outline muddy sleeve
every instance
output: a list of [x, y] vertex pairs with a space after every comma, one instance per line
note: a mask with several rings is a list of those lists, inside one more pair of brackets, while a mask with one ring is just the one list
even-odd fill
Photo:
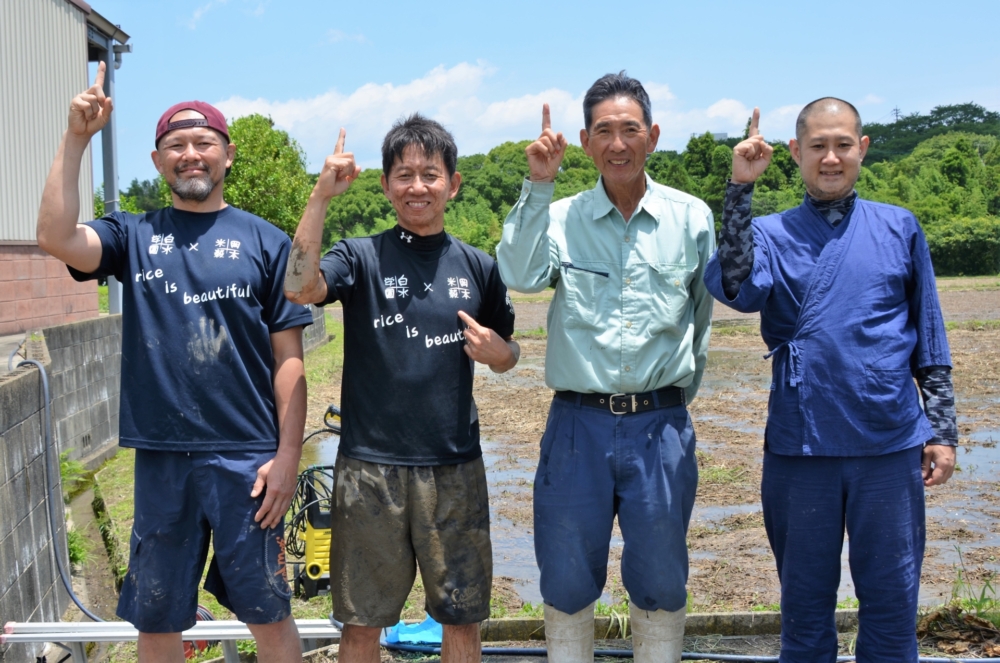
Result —
[[723, 289], [729, 299], [735, 299], [742, 284], [750, 275], [754, 264], [754, 240], [751, 222], [752, 222], [751, 206], [754, 183], [742, 184], [727, 182], [718, 251], [718, 258], [721, 270]]
[[954, 392], [950, 366], [930, 366], [917, 371], [916, 377], [924, 403], [924, 411], [934, 431], [934, 438], [927, 444], [934, 444], [950, 446], [957, 446], [958, 438]]

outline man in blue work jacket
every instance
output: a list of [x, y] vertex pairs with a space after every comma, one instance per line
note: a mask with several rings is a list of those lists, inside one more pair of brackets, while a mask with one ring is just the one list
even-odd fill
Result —
[[[924, 487], [943, 484], [953, 472], [957, 440], [950, 356], [927, 243], [915, 217], [905, 209], [860, 199], [854, 189], [868, 144], [857, 109], [843, 100], [825, 97], [807, 105], [799, 116], [790, 149], [808, 193], [800, 207], [752, 220], [751, 199], [754, 182], [769, 165], [773, 148], [758, 133], [759, 110], [755, 109], [748, 138], [735, 148], [731, 180], [727, 187], [719, 249], [706, 270], [705, 281], [715, 298], [741, 312], [761, 312], [761, 334], [774, 360], [763, 469], [762, 502], [765, 525], [781, 581], [782, 662], [835, 662], [838, 644], [834, 618], [845, 524], [849, 537], [850, 568], [860, 603], [857, 661], [918, 661], [915, 621], [925, 537]], [[914, 376], [925, 401], [921, 412]]]
[[555, 292], [548, 316], [546, 383], [554, 392], [534, 485], [534, 528], [549, 661], [556, 663], [592, 660], [594, 605], [605, 585], [612, 524], [617, 514], [624, 541], [621, 578], [628, 593], [636, 662], [680, 661], [683, 640], [688, 562], [685, 539], [697, 485], [694, 432], [685, 406], [695, 397], [705, 366], [713, 301], [702, 281], [704, 267], [714, 248], [713, 217], [703, 201], [655, 182], [644, 172], [645, 159], [656, 147], [660, 127], [652, 122], [649, 97], [641, 84], [622, 73], [603, 76], [586, 92], [581, 144], [602, 175], [595, 188], [552, 204], [555, 181], [567, 142], [551, 129], [547, 104], [544, 108], [542, 136], [526, 148], [530, 172], [519, 200], [507, 217], [497, 254], [501, 277], [511, 289], [534, 293], [554, 284]]

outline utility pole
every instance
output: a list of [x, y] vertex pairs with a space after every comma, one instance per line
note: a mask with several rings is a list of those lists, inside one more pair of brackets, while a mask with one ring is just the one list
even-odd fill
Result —
[[898, 122], [900, 115], [900, 110], [897, 106], [893, 108], [892, 113], [894, 117], [894, 122]]

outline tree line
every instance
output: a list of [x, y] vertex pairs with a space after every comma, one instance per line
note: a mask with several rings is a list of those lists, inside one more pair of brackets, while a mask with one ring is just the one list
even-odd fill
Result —
[[[863, 127], [872, 142], [856, 188], [862, 197], [903, 207], [913, 212], [924, 227], [938, 274], [995, 274], [1000, 272], [1000, 115], [973, 103], [936, 107], [929, 113], [907, 115], [890, 124], [870, 123]], [[252, 115], [233, 120], [229, 133], [240, 148], [226, 183], [227, 202], [263, 217], [292, 236], [317, 175], [307, 173], [305, 154], [299, 145], [267, 117]], [[462, 188], [445, 213], [445, 230], [467, 243], [494, 255], [504, 219], [519, 196], [528, 168], [524, 150], [531, 140], [501, 143], [486, 153], [459, 157], [457, 167], [463, 178]], [[720, 222], [726, 183], [731, 171], [732, 149], [739, 137], [717, 142], [709, 132], [691, 138], [683, 151], [658, 151], [649, 156], [646, 170], [655, 181], [704, 199]], [[324, 244], [328, 247], [341, 238], [369, 235], [396, 225], [395, 212], [381, 191], [380, 168], [365, 169], [347, 192], [333, 200], [325, 217]], [[772, 163], [757, 182], [752, 208], [755, 216], [783, 211], [800, 204], [806, 190], [786, 144], [776, 142]], [[555, 200], [592, 188], [599, 178], [596, 168], [580, 147], [569, 145], [556, 183]], [[162, 178], [139, 182], [136, 178], [120, 196], [121, 209], [137, 212], [170, 205], [170, 192]], [[95, 215], [104, 208], [95, 194]]]

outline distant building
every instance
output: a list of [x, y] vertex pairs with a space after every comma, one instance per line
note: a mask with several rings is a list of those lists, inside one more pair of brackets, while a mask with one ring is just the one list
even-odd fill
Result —
[[[0, 4], [0, 80], [4, 88], [0, 100], [0, 336], [98, 316], [98, 300], [95, 282], [76, 283], [68, 274], [65, 266], [39, 249], [35, 237], [36, 220], [45, 180], [65, 128], [70, 98], [89, 87], [88, 62], [107, 61], [106, 91], [113, 95], [115, 61], [132, 48], [126, 45], [129, 36], [81, 0], [3, 0]], [[80, 176], [81, 222], [93, 218], [93, 176], [89, 147]], [[102, 135], [105, 162], [104, 179], [107, 183], [109, 170], [115, 174], [114, 115]], [[117, 199], [117, 181], [107, 186], [109, 199]]]

